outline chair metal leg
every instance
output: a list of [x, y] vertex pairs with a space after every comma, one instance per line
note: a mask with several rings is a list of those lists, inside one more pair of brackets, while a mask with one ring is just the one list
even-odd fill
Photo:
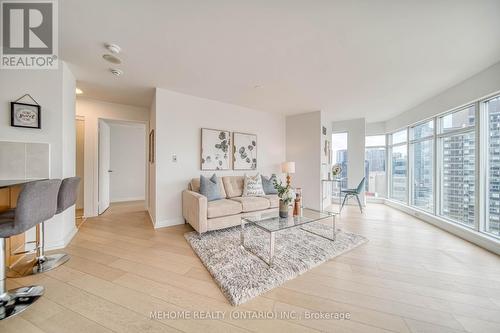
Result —
[[344, 197], [344, 199], [341, 206], [340, 210], [341, 212], [343, 208], [348, 197], [348, 195], [347, 193]]
[[37, 274], [45, 272], [53, 269], [67, 262], [71, 257], [67, 254], [61, 254], [45, 255], [45, 224], [43, 221], [41, 224], [40, 236], [41, 244], [40, 249], [37, 253], [36, 261], [36, 265], [37, 266], [33, 267], [32, 274]]
[[45, 255], [45, 226], [43, 222], [36, 226], [36, 255], [34, 260], [28, 263], [11, 268], [8, 273], [8, 277], [15, 278], [22, 277], [45, 272], [53, 269], [67, 262], [71, 257], [67, 254], [57, 254]]
[[27, 286], [6, 291], [6, 268], [7, 270], [5, 259], [5, 239], [0, 237], [0, 320], [2, 320], [16, 315], [25, 310], [42, 296], [44, 292], [44, 287], [37, 285]]
[[355, 196], [357, 200], [361, 213], [363, 213], [362, 205], [361, 204], [358, 194], [355, 194]]

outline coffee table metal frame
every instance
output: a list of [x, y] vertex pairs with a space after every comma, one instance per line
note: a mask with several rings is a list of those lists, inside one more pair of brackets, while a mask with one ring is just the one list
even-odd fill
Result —
[[[303, 210], [311, 211], [317, 213], [326, 214], [326, 216], [318, 218], [313, 218], [309, 221], [304, 221], [296, 225], [286, 227], [276, 230], [270, 230], [264, 226], [260, 225], [260, 223], [268, 220], [279, 218], [276, 216], [267, 216], [257, 221], [252, 221], [251, 218], [245, 217], [241, 217], [240, 242], [240, 247], [257, 257], [264, 262], [270, 267], [274, 264], [275, 244], [275, 234], [278, 232], [289, 229], [299, 228], [307, 232], [331, 241], [336, 241], [335, 228], [335, 219], [337, 214], [335, 213], [305, 208]], [[269, 233], [269, 262], [264, 258], [245, 245], [245, 224], [253, 224], [260, 229]], [[332, 218], [332, 237], [325, 236], [304, 228], [302, 226], [312, 223], [316, 223], [329, 218]], [[303, 215], [298, 217], [304, 217]]]

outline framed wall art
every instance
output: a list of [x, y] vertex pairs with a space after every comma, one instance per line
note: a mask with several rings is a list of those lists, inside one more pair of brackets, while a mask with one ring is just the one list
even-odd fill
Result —
[[231, 167], [232, 146], [231, 141], [231, 133], [228, 131], [213, 129], [201, 128], [201, 170], [229, 170]]
[[40, 105], [15, 102], [11, 102], [11, 126], [16, 127], [30, 128], [39, 129], [41, 128], [41, 109]]
[[233, 170], [253, 170], [257, 169], [257, 136], [253, 134], [234, 132], [233, 135], [234, 151], [234, 155]]

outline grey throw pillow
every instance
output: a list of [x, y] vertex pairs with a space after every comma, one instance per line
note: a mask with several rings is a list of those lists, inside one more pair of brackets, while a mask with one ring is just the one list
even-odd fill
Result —
[[277, 177], [276, 174], [272, 174], [270, 178], [264, 177], [266, 176], [261, 175], [262, 180], [262, 184], [264, 191], [266, 195], [274, 194], [278, 194], [278, 193], [274, 186], [274, 181], [276, 178]]
[[208, 201], [211, 201], [218, 200], [222, 199], [221, 195], [220, 190], [219, 180], [215, 174], [213, 174], [213, 175], [210, 179], [202, 175], [200, 175], [200, 194], [206, 197]]

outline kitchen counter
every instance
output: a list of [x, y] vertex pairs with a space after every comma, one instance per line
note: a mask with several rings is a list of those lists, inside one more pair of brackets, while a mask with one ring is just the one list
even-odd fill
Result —
[[36, 180], [34, 179], [26, 179], [24, 180], [0, 180], [0, 188], [12, 187], [13, 186], [20, 185], [34, 181]]

